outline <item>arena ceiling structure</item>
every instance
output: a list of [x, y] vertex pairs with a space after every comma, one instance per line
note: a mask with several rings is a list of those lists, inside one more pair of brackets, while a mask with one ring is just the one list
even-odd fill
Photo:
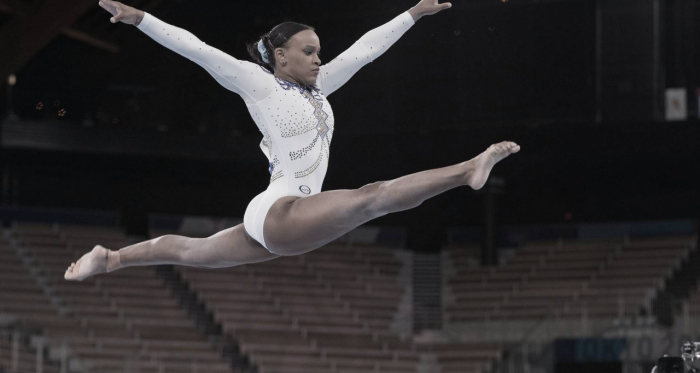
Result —
[[[0, 62], [0, 73], [5, 76], [20, 70], [58, 36], [62, 35], [82, 42], [94, 47], [114, 53], [119, 52], [119, 47], [114, 43], [105, 39], [115, 39], [115, 34], [121, 33], [119, 29], [105, 27], [104, 22], [96, 22], [96, 18], [100, 18], [100, 13], [97, 7], [97, 2], [90, 0], [77, 0], [73, 1], [59, 0], [3, 0], [0, 4], [0, 12], [2, 16], [0, 39], [0, 48], [5, 56]], [[154, 1], [136, 1], [134, 5], [150, 10], [163, 0]]]

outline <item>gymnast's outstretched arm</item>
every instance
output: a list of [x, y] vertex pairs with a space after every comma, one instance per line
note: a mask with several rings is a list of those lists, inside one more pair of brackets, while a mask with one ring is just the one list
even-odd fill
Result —
[[99, 5], [113, 15], [111, 22], [121, 22], [134, 25], [147, 35], [165, 47], [189, 59], [202, 67], [224, 87], [242, 96], [246, 101], [257, 102], [267, 97], [273, 90], [265, 86], [270, 80], [260, 78], [267, 73], [256, 64], [246, 61], [239, 60], [205, 43], [190, 32], [162, 21], [150, 14], [113, 0], [100, 0]]
[[440, 11], [451, 7], [450, 3], [439, 4], [437, 0], [422, 0], [417, 5], [385, 24], [366, 33], [357, 42], [326, 65], [321, 66], [317, 84], [322, 93], [327, 96], [342, 86], [362, 67], [379, 57], [390, 47], [422, 16], [435, 14]]

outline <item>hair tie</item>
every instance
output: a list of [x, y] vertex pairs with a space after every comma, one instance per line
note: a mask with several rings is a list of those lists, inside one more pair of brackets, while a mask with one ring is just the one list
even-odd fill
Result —
[[267, 51], [263, 43], [262, 39], [261, 38], [257, 44], [258, 51], [260, 52], [263, 61], [268, 64], [270, 63], [269, 58], [267, 54]]

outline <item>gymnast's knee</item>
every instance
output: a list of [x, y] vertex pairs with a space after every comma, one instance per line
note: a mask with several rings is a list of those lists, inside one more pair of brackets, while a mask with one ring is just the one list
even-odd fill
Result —
[[208, 244], [209, 238], [192, 238], [173, 235], [164, 235], [166, 236], [159, 237], [160, 243], [164, 245], [171, 245], [171, 247], [178, 247], [180, 250], [176, 250], [177, 260], [182, 263], [186, 263], [193, 266], [205, 266], [209, 264], [202, 260], [203, 253], [208, 251], [203, 246]]

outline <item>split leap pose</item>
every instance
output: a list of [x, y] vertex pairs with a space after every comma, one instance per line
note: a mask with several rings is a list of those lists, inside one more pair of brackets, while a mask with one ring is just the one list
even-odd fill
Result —
[[226, 267], [269, 260], [282, 256], [298, 255], [317, 249], [372, 219], [391, 213], [414, 208], [427, 199], [456, 187], [467, 185], [476, 190], [484, 185], [494, 164], [521, 149], [513, 141], [495, 144], [473, 159], [447, 167], [420, 172], [389, 181], [376, 182], [353, 190], [320, 191], [328, 165], [330, 145], [334, 129], [334, 116], [326, 97], [346, 83], [361, 67], [377, 58], [399, 39], [419, 18], [451, 7], [450, 3], [440, 3], [436, 0], [422, 0], [414, 7], [385, 24], [367, 33], [348, 49], [326, 65], [321, 66], [319, 38], [311, 27], [293, 22], [282, 23], [247, 47], [255, 63], [238, 60], [203, 42], [186, 30], [170, 25], [147, 13], [111, 0], [100, 0], [99, 5], [113, 15], [110, 21], [135, 25], [147, 35], [166, 47], [200, 65], [223, 86], [241, 96], [263, 136], [261, 147], [269, 161], [270, 183], [268, 188], [249, 203], [244, 215], [244, 223], [206, 238], [191, 238], [174, 235], [167, 235], [112, 251], [98, 245], [66, 270], [65, 279], [82, 280], [88, 277], [130, 266], [169, 264], [211, 268]]

